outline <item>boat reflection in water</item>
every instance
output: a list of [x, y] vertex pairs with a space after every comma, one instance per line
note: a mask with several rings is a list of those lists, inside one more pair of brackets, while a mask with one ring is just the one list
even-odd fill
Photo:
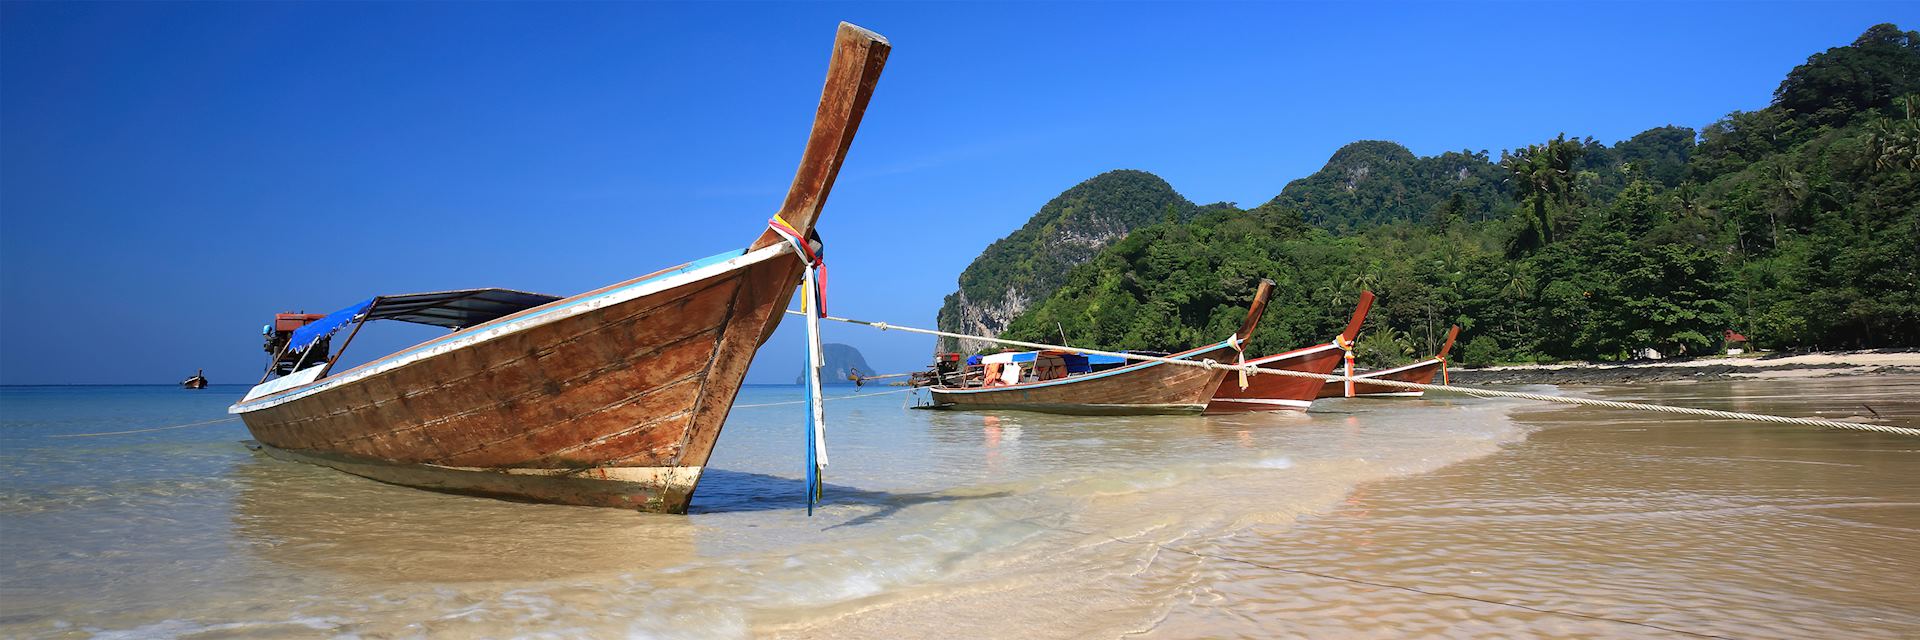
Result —
[[622, 571], [653, 571], [685, 563], [695, 557], [695, 525], [685, 518], [639, 517], [624, 511], [472, 499], [450, 494], [425, 492], [344, 476], [313, 466], [258, 457], [231, 470], [237, 491], [232, 518], [235, 538], [252, 556], [296, 573], [323, 572], [357, 582], [388, 583], [432, 582], [437, 583], [546, 580], [600, 574], [615, 566]]

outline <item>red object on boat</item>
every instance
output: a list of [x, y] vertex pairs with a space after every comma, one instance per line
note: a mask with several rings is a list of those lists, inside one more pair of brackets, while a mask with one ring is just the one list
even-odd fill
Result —
[[[1279, 375], [1255, 375], [1248, 378], [1248, 386], [1243, 389], [1231, 378], [1220, 386], [1206, 408], [1206, 413], [1225, 413], [1286, 410], [1305, 411], [1318, 395], [1325, 381], [1313, 378]], [[1336, 340], [1314, 346], [1248, 360], [1245, 364], [1268, 369], [1296, 371], [1319, 374], [1331, 374], [1340, 363], [1345, 352], [1341, 345], [1351, 345], [1374, 300], [1372, 292], [1363, 292], [1347, 326]]]
[[290, 313], [277, 313], [274, 320], [274, 330], [289, 332], [297, 330], [301, 327], [325, 317], [325, 314]]

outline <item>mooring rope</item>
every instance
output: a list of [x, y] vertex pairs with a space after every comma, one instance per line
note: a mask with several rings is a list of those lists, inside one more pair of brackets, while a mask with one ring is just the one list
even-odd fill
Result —
[[54, 434], [45, 436], [51, 438], [67, 438], [90, 437], [143, 433], [196, 427], [241, 420], [238, 416], [186, 424], [131, 430], [107, 432], [72, 434]]
[[1653, 404], [1637, 403], [1454, 386], [1428, 384], [1329, 374], [1323, 374], [1220, 363], [1209, 360], [1194, 361], [1157, 356], [1065, 346], [972, 335], [824, 315], [821, 319], [866, 326], [884, 331], [897, 330], [928, 335], [985, 341], [1037, 349], [1047, 349], [1205, 368], [1239, 371], [1253, 375], [1278, 375], [1319, 379], [1329, 381], [1356, 381], [1368, 384], [1417, 390], [1456, 393], [1485, 398], [1500, 397], [1564, 404], [1691, 415], [1715, 418], [1876, 432], [1920, 438], [1920, 429], [1904, 427], [1811, 418], [1800, 418]]
[[[824, 401], [833, 401], [857, 399], [916, 391], [915, 387], [895, 390], [882, 392], [859, 394], [848, 396], [824, 398]], [[807, 403], [811, 400], [797, 400], [780, 402], [751, 404], [738, 404], [732, 406], [737, 409], [795, 405]]]

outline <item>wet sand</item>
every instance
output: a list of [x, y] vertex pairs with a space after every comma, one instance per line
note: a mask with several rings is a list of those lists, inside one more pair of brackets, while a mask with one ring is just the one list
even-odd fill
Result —
[[[1521, 411], [1516, 418], [1538, 431], [1497, 453], [1429, 473], [1363, 485], [1331, 512], [1306, 518], [1293, 527], [1252, 527], [1210, 547], [1224, 556], [1393, 586], [1360, 585], [1319, 577], [1228, 567], [1190, 604], [1176, 607], [1155, 632], [1165, 637], [1302, 635], [1312, 637], [1599, 637], [1920, 638], [1920, 492], [1920, 442], [1895, 436], [1581, 409]], [[1901, 426], [1920, 424], [1920, 376], [1770, 382], [1748, 381], [1630, 386], [1583, 390], [1603, 397], [1799, 416], [1847, 416], [1866, 403]]]

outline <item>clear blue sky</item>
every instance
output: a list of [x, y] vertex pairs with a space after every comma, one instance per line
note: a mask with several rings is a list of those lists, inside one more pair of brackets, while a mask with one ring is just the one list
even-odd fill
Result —
[[[1394, 139], [1418, 153], [1513, 148], [1563, 132], [1614, 142], [1656, 125], [1703, 126], [1730, 111], [1764, 107], [1781, 76], [1812, 53], [1847, 43], [1874, 22], [1920, 23], [1912, 4], [1544, 4], [1345, 6], [1294, 4], [979, 4], [23, 3], [0, 3], [0, 383], [171, 383], [203, 367], [216, 383], [253, 381], [263, 360], [257, 331], [275, 310], [328, 311], [374, 294], [497, 285], [566, 295], [749, 242], [782, 197], [805, 139], [836, 21], [849, 20], [889, 36], [896, 48], [820, 227], [830, 246], [833, 312], [928, 327], [959, 272], [987, 243], [1010, 232], [1055, 194], [1101, 171], [1129, 167], [1157, 172], [1194, 202], [1262, 203], [1354, 139]], [[923, 364], [931, 340], [830, 326], [827, 339], [857, 345], [879, 369], [899, 371]], [[786, 323], [750, 375], [750, 382], [791, 382], [801, 362], [797, 323]], [[369, 330], [355, 350], [369, 357], [427, 333]]]

